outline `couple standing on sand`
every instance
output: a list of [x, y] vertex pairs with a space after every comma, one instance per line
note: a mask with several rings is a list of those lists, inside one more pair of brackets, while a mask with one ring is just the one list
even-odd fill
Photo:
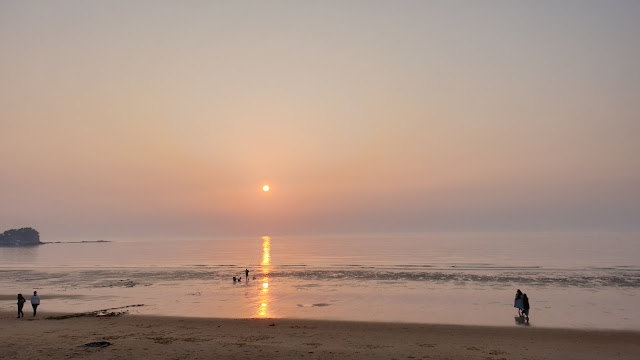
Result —
[[526, 294], [523, 294], [520, 289], [518, 289], [516, 294], [514, 303], [514, 307], [518, 308], [518, 313], [520, 318], [521, 317], [526, 316], [526, 320], [529, 321], [529, 311], [530, 309], [529, 300]]
[[[18, 308], [18, 317], [16, 318], [24, 317], [24, 314], [22, 310], [25, 302], [26, 302], [26, 300], [22, 295], [20, 292], [17, 299], [19, 301], [17, 302]], [[40, 299], [38, 295], [37, 296], [37, 291], [34, 291], [34, 293], [30, 300], [33, 308], [33, 317], [35, 317], [37, 308], [40, 303]]]

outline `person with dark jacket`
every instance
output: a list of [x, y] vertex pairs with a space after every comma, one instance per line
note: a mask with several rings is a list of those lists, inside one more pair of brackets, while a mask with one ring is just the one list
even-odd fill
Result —
[[522, 295], [523, 307], [523, 312], [526, 317], [526, 320], [529, 321], [529, 314], [530, 306], [528, 296], [525, 294]]
[[17, 299], [18, 310], [18, 314], [17, 318], [24, 317], [24, 314], [22, 310], [25, 302], [26, 302], [26, 300], [21, 293], [19, 293]]
[[522, 316], [523, 306], [523, 301], [522, 296], [523, 294], [520, 289], [518, 289], [515, 297], [514, 304], [514, 308], [515, 306], [518, 310], [518, 316]]

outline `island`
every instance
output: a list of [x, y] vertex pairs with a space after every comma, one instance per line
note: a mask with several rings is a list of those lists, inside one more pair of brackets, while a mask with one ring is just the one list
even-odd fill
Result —
[[39, 236], [39, 232], [34, 229], [29, 227], [24, 227], [26, 228], [8, 230], [0, 234], [0, 246], [35, 246], [43, 244], [40, 240]]

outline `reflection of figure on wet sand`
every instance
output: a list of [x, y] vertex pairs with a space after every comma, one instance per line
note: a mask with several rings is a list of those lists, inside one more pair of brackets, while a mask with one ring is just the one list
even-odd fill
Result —
[[516, 325], [519, 325], [530, 326], [529, 322], [524, 320], [526, 319], [525, 318], [521, 316], [517, 316], [516, 315], [515, 320]]

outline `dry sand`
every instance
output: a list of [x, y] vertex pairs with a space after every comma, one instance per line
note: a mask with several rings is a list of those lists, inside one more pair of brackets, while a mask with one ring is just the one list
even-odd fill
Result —
[[[0, 313], [0, 359], [199, 359], [495, 359], [638, 359], [640, 355], [640, 332], [547, 329], [521, 326], [505, 327], [484, 327], [441, 325], [300, 320], [292, 319], [215, 319], [160, 317], [129, 315], [95, 317], [96, 313], [57, 319], [46, 313], [31, 319], [31, 306], [25, 306], [25, 318], [17, 319], [13, 313]], [[102, 348], [86, 348], [81, 345], [104, 340], [112, 345]]]

